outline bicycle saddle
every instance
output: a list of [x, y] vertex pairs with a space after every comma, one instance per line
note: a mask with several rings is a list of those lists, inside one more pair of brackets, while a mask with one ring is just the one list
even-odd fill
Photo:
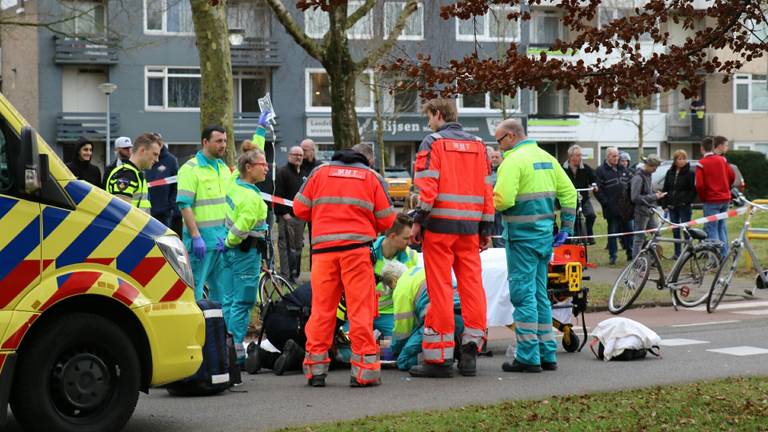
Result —
[[690, 228], [688, 231], [692, 238], [698, 240], [703, 240], [707, 238], [707, 234], [704, 230], [695, 228]]

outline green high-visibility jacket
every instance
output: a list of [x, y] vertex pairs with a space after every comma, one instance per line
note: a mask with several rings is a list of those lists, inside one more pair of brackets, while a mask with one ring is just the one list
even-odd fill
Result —
[[[423, 322], [423, 317], [417, 316], [417, 302], [422, 299], [425, 304], [430, 303], [427, 294], [426, 275], [423, 267], [414, 267], [403, 274], [399, 279], [392, 295], [394, 306], [393, 350], [398, 343], [403, 344], [417, 327], [417, 323]], [[426, 307], [421, 307], [422, 312], [426, 313]]]
[[[116, 166], [110, 173], [106, 182], [107, 191], [112, 194], [126, 194], [131, 195], [131, 205], [140, 209], [147, 213], [151, 212], [151, 202], [149, 198], [148, 184], [141, 171], [131, 162], [126, 162], [119, 166]], [[135, 174], [137, 181], [131, 181], [126, 184], [122, 182], [122, 178], [116, 176], [117, 173], [124, 170], [132, 171]]]
[[520, 142], [504, 153], [502, 162], [497, 171], [497, 180], [494, 189], [494, 207], [501, 212], [504, 223], [506, 239], [514, 241], [552, 237], [555, 219], [555, 199], [559, 201], [561, 209], [560, 219], [561, 223], [560, 229], [572, 234], [575, 220], [577, 199], [575, 188], [563, 169], [555, 158], [537, 145], [536, 141], [528, 139]]
[[[392, 290], [385, 286], [383, 283], [379, 282], [376, 287], [376, 290], [379, 295], [379, 299], [378, 308], [379, 314], [392, 314], [394, 311], [392, 296]], [[374, 266], [374, 273], [380, 277], [386, 260], [383, 255], [382, 250], [382, 243], [386, 236], [381, 236], [373, 243], [373, 249], [376, 259]], [[402, 263], [409, 269], [416, 267], [418, 263], [417, 253], [408, 247], [403, 251], [399, 252], [392, 258]]]
[[238, 245], [249, 236], [254, 237], [265, 237], [267, 226], [266, 220], [267, 216], [267, 205], [261, 197], [261, 191], [254, 185], [246, 182], [241, 179], [237, 179], [230, 189], [226, 196], [227, 210], [225, 224], [228, 231], [225, 246], [232, 248]]
[[[178, 189], [176, 202], [180, 209], [191, 208], [194, 214], [197, 225], [202, 237], [209, 248], [214, 248], [218, 238], [226, 238], [225, 218], [227, 209], [226, 200], [226, 194], [231, 184], [229, 167], [220, 159], [207, 159], [201, 150], [196, 155], [188, 161], [180, 168], [177, 176], [178, 182]], [[184, 230], [185, 236], [189, 236], [185, 225]]]

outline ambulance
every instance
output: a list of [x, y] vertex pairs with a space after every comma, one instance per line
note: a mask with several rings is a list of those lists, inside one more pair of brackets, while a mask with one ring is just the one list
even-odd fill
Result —
[[147, 392], [149, 388], [192, 376], [201, 364], [205, 330], [203, 314], [195, 302], [190, 261], [182, 242], [172, 231], [142, 211], [88, 183], [76, 180], [59, 158], [0, 93], [0, 430], [6, 419], [9, 404], [14, 417], [26, 431], [120, 431], [133, 413], [140, 391]]

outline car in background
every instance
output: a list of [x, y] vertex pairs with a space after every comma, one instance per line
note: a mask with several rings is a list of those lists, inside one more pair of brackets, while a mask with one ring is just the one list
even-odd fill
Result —
[[388, 190], [390, 197], [393, 201], [404, 201], [408, 198], [412, 188], [412, 178], [409, 172], [404, 169], [386, 169], [384, 175], [384, 179], [388, 186]]
[[[652, 175], [652, 183], [654, 192], [663, 190], [664, 182], [666, 174], [672, 166], [672, 160], [664, 160], [662, 163]], [[746, 184], [740, 171], [736, 165], [730, 163], [730, 165], [733, 170], [735, 175], [735, 179], [731, 187], [737, 189], [743, 193], [746, 187]], [[695, 173], [698, 160], [689, 160], [692, 171]], [[700, 204], [698, 197], [697, 198], [693, 205]], [[641, 168], [643, 164], [639, 163], [637, 168]]]

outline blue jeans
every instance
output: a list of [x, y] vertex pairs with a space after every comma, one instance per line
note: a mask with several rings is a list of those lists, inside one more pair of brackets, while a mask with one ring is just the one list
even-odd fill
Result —
[[[608, 243], [609, 255], [612, 260], [615, 260], [617, 256], [617, 238], [621, 241], [621, 245], [629, 257], [631, 254], [631, 244], [632, 240], [631, 236], [622, 236], [620, 237], [608, 237]], [[632, 231], [630, 224], [624, 221], [622, 217], [618, 216], [619, 217], [612, 217], [607, 219], [608, 227], [608, 234]]]
[[[690, 221], [692, 218], [692, 209], [690, 204], [686, 205], [677, 206], [669, 208], [669, 216], [670, 220], [674, 223], [684, 223]], [[675, 243], [674, 248], [675, 252], [675, 256], [679, 256], [681, 252], [681, 243]], [[672, 230], [675, 239], [680, 239], [680, 229], [676, 228]], [[685, 234], [687, 240], [689, 235]]]
[[[727, 255], [729, 247], [728, 242], [728, 237], [726, 224], [726, 220], [725, 219], [714, 222], [706, 223], [704, 228], [708, 235], [708, 239], [722, 241], [723, 245], [721, 250], [721, 254], [724, 258]], [[704, 216], [710, 216], [719, 213], [726, 212], [728, 209], [729, 202], [704, 203], [703, 206]]]

